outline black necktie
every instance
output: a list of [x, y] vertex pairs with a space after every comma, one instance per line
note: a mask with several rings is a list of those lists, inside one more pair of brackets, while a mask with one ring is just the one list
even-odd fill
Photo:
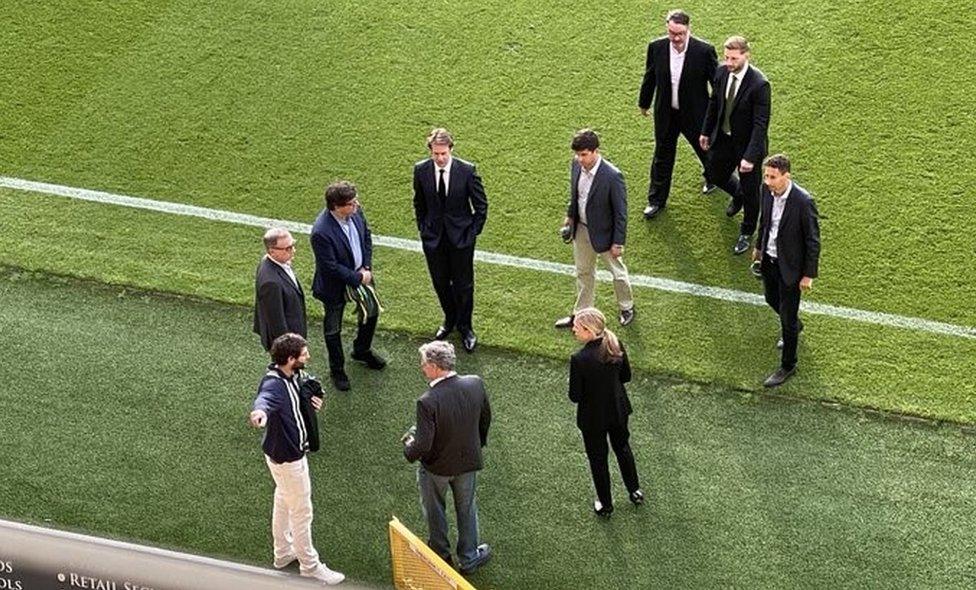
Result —
[[439, 171], [439, 179], [437, 189], [437, 193], [442, 203], [446, 200], [447, 194], [445, 178], [445, 169], [441, 168]]

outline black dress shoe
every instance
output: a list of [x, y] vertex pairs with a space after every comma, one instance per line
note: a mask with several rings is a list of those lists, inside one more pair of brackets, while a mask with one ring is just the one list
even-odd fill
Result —
[[707, 180], [703, 181], [701, 192], [706, 195], [716, 190], [717, 186], [708, 182]]
[[559, 319], [555, 322], [554, 327], [561, 329], [567, 329], [572, 328], [574, 320], [574, 315], [570, 315]]
[[731, 200], [726, 210], [726, 214], [728, 217], [732, 217], [736, 215], [742, 208], [742, 204]]
[[636, 506], [640, 506], [645, 503], [645, 499], [644, 494], [640, 489], [630, 493], [629, 496], [630, 501]]
[[434, 338], [436, 340], [445, 340], [453, 330], [453, 327], [447, 327], [441, 324], [435, 333]]
[[795, 374], [796, 368], [785, 369], [780, 367], [764, 381], [763, 385], [768, 388], [776, 387], [782, 384]]
[[472, 330], [467, 330], [462, 337], [462, 343], [463, 347], [466, 352], [471, 353], [475, 350], [477, 343], [477, 338], [475, 334]]
[[340, 370], [332, 373], [330, 377], [333, 384], [338, 391], [350, 391], [350, 384], [349, 379], [344, 370]]
[[595, 514], [603, 518], [609, 518], [613, 511], [613, 506], [605, 506], [598, 500], [594, 501], [593, 509]]
[[619, 316], [619, 321], [622, 326], [626, 326], [633, 322], [635, 315], [636, 311], [633, 307], [628, 310], [621, 310]]
[[655, 204], [650, 204], [644, 208], [643, 213], [643, 217], [647, 220], [653, 219], [655, 217], [665, 208], [661, 205]]
[[384, 368], [387, 363], [385, 359], [375, 354], [371, 349], [363, 353], [352, 353], [351, 356], [352, 359], [365, 364], [369, 368], [375, 370], [380, 370]]
[[732, 249], [733, 255], [741, 255], [749, 249], [750, 245], [750, 240], [751, 236], [743, 234], [739, 236], [737, 240]]

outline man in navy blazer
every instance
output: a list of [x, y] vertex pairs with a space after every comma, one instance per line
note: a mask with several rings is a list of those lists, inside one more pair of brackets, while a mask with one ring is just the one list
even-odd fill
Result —
[[[346, 301], [346, 288], [373, 284], [371, 235], [365, 216], [360, 208], [355, 185], [346, 181], [337, 181], [327, 187], [325, 195], [326, 208], [318, 216], [311, 231], [311, 243], [316, 262], [313, 283], [313, 297], [323, 302], [325, 311], [324, 330], [332, 382], [339, 391], [350, 390], [349, 379], [344, 370], [345, 359], [341, 342], [341, 324]], [[374, 315], [359, 324], [351, 356], [371, 369], [382, 369], [387, 362], [370, 350], [378, 316]]]
[[[655, 137], [655, 148], [650, 170], [650, 182], [648, 190], [648, 204], [644, 211], [645, 220], [654, 218], [665, 208], [670, 191], [678, 138], [682, 134], [692, 147], [704, 168], [707, 157], [698, 140], [709, 101], [709, 92], [718, 64], [714, 46], [689, 34], [690, 16], [682, 10], [671, 10], [665, 20], [667, 35], [651, 42], [647, 47], [646, 66], [637, 104], [643, 116], [648, 116], [653, 98], [653, 113]], [[706, 181], [702, 188], [705, 194], [715, 188]]]
[[476, 237], [481, 233], [486, 222], [488, 205], [482, 182], [473, 164], [452, 156], [454, 143], [452, 136], [446, 129], [438, 128], [432, 131], [426, 140], [431, 157], [418, 162], [414, 167], [413, 180], [415, 217], [432, 283], [444, 315], [444, 321], [433, 336], [438, 340], [444, 340], [456, 327], [461, 335], [464, 348], [469, 353], [474, 351], [477, 340], [472, 324], [474, 281], [473, 263]]
[[256, 271], [254, 316], [253, 331], [260, 336], [262, 345], [266, 351], [270, 350], [272, 342], [278, 337], [286, 333], [295, 333], [307, 338], [307, 318], [304, 292], [291, 266], [295, 251], [295, 242], [289, 231], [283, 228], [274, 227], [267, 230], [263, 238], [266, 254], [262, 259]]
[[595, 306], [596, 259], [601, 257], [613, 276], [613, 287], [619, 310], [619, 324], [626, 326], [633, 321], [635, 314], [633, 295], [627, 269], [622, 260], [627, 228], [627, 193], [622, 173], [610, 162], [602, 158], [599, 149], [600, 142], [597, 134], [588, 128], [576, 133], [570, 145], [575, 155], [571, 163], [570, 197], [563, 228], [572, 238], [577, 280], [577, 295], [573, 315], [559, 319], [554, 325], [558, 328], [571, 328], [576, 311]]
[[758, 242], [753, 254], [754, 260], [760, 260], [766, 301], [779, 314], [782, 336], [776, 346], [782, 349], [781, 366], [763, 382], [766, 387], [776, 387], [788, 379], [796, 372], [798, 334], [804, 328], [798, 317], [801, 292], [810, 290], [818, 273], [820, 246], [818, 212], [814, 201], [808, 192], [791, 180], [791, 163], [786, 155], [777, 154], [767, 158], [763, 164], [762, 214]]
[[701, 146], [708, 154], [706, 177], [729, 194], [731, 199], [725, 215], [732, 217], [740, 211], [744, 211], [738, 238], [733, 247], [733, 253], [737, 255], [748, 250], [752, 235], [756, 228], [759, 213], [760, 167], [768, 151], [768, 132], [771, 92], [769, 83], [762, 72], [749, 63], [750, 48], [746, 38], [734, 35], [725, 41], [724, 48], [724, 66], [718, 69], [713, 85], [713, 91], [699, 140]]

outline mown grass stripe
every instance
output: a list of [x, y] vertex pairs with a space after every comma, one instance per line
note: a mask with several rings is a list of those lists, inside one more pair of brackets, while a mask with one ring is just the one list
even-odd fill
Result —
[[[295, 233], [310, 234], [311, 224], [264, 217], [179, 203], [129, 196], [10, 177], [0, 176], [0, 186], [11, 189], [65, 197], [82, 200], [259, 227], [282, 226]], [[806, 313], [818, 314], [860, 322], [976, 340], [976, 328], [915, 317], [863, 310], [806, 301], [801, 303], [801, 309]], [[759, 306], [766, 305], [761, 295], [752, 293], [644, 275], [631, 274], [632, 285], [668, 292]], [[572, 265], [478, 250], [474, 256], [479, 262], [572, 276], [576, 272]], [[384, 247], [415, 252], [422, 252], [420, 241], [373, 234], [374, 243]], [[602, 282], [613, 281], [610, 272], [597, 271], [597, 279]]]

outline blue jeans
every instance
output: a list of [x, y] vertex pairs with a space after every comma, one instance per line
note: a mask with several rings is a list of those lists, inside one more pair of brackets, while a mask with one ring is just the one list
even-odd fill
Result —
[[447, 537], [448, 527], [445, 509], [446, 490], [450, 486], [454, 502], [459, 532], [458, 536], [457, 553], [460, 567], [464, 569], [475, 567], [484, 559], [477, 549], [479, 543], [476, 495], [476, 470], [453, 476], [442, 476], [428, 472], [422, 464], [418, 466], [417, 479], [422, 507], [428, 528], [428, 546], [447, 562], [451, 559], [450, 545]]

